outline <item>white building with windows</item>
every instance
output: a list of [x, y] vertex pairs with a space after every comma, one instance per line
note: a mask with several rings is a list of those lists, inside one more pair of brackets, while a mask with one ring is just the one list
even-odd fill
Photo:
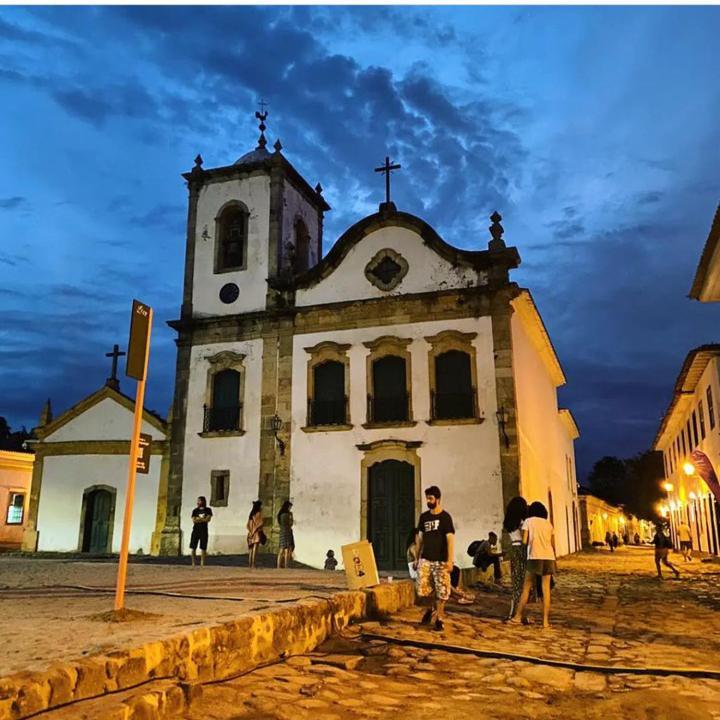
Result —
[[720, 398], [720, 344], [710, 344], [694, 348], [686, 357], [675, 385], [671, 402], [663, 418], [654, 443], [654, 449], [663, 452], [667, 499], [661, 511], [669, 520], [674, 535], [680, 522], [685, 521], [691, 528], [694, 548], [716, 555], [720, 553], [720, 506], [701, 477], [694, 470], [691, 454], [696, 449], [702, 451], [717, 468], [717, 459], [720, 455], [720, 419], [718, 415]]
[[566, 379], [530, 292], [517, 286], [508, 275], [520, 262], [518, 250], [505, 244], [499, 214], [493, 214], [488, 245], [464, 250], [444, 240], [423, 219], [399, 210], [389, 201], [348, 229], [322, 258], [323, 216], [329, 209], [319, 185], [310, 185], [282, 154], [279, 141], [270, 153], [262, 132], [257, 148], [229, 166], [205, 170], [200, 157], [187, 175], [189, 201], [183, 301], [179, 319], [170, 323], [179, 335], [169, 454], [169, 475], [158, 534], [160, 553], [186, 552], [196, 496], [207, 495], [214, 512], [210, 535], [210, 552], [245, 553], [245, 524], [252, 501], [262, 499], [271, 550], [277, 542], [276, 514], [285, 499], [294, 501], [296, 559], [321, 567], [327, 550], [364, 538], [371, 539], [381, 569], [404, 568], [406, 541], [424, 505], [423, 487], [439, 484], [457, 529], [456, 562], [467, 566], [466, 545], [491, 531], [500, 531], [506, 502], [517, 493], [549, 505], [561, 555], [578, 549], [580, 540], [573, 443], [579, 432], [568, 409], [557, 408], [557, 389]]

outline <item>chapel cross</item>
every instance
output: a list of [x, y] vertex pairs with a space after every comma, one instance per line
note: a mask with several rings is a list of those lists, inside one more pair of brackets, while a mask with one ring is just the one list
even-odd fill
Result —
[[390, 175], [391, 171], [400, 169], [402, 165], [395, 163], [391, 163], [389, 157], [386, 156], [384, 165], [373, 170], [376, 172], [385, 173], [386, 204], [390, 204]]
[[117, 370], [118, 358], [127, 354], [119, 349], [119, 347], [116, 343], [113, 347], [113, 351], [104, 355], [112, 358], [112, 363], [111, 376], [108, 380], [108, 384], [114, 387], [118, 385]]

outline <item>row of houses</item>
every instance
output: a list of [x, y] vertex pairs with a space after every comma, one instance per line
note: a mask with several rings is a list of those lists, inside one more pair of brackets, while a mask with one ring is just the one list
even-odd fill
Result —
[[[718, 416], [720, 397], [720, 343], [702, 345], [689, 351], [679, 372], [669, 406], [663, 417], [654, 442], [654, 449], [663, 453], [666, 499], [657, 510], [669, 520], [673, 537], [677, 540], [678, 525], [685, 522], [690, 526], [694, 547], [714, 555], [720, 554], [720, 500], [712, 490], [712, 475], [720, 464], [720, 420]], [[689, 297], [700, 302], [720, 302], [720, 205], [717, 210], [690, 289]]]

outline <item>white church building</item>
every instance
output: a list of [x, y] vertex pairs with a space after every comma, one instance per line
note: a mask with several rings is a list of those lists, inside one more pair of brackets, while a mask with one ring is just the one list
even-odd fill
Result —
[[[186, 177], [189, 199], [183, 295], [179, 319], [169, 323], [177, 332], [177, 358], [172, 420], [168, 426], [148, 424], [161, 440], [170, 432], [164, 456], [168, 472], [147, 490], [156, 493], [153, 516], [135, 520], [143, 543], [159, 554], [186, 553], [196, 497], [205, 494], [213, 511], [209, 552], [245, 553], [245, 526], [252, 501], [262, 499], [270, 550], [277, 544], [276, 514], [285, 499], [293, 502], [297, 561], [322, 568], [326, 551], [366, 537], [372, 541], [380, 569], [404, 568], [406, 541], [424, 506], [423, 487], [438, 485], [457, 528], [456, 563], [467, 567], [466, 545], [493, 530], [500, 533], [505, 504], [517, 494], [546, 503], [555, 526], [559, 555], [581, 547], [573, 443], [579, 433], [569, 410], [557, 407], [557, 388], [565, 382], [563, 371], [530, 292], [511, 281], [510, 272], [521, 262], [516, 248], [505, 246], [500, 214], [492, 214], [488, 246], [464, 250], [445, 240], [422, 219], [397, 209], [388, 196], [377, 212], [356, 222], [322, 255], [324, 213], [330, 209], [318, 184], [313, 188], [285, 158], [278, 141], [271, 153], [266, 147], [262, 115], [259, 146], [229, 166], [205, 170], [200, 157]], [[99, 481], [78, 467], [66, 501], [74, 504], [63, 533], [78, 535], [82, 527], [80, 493]], [[62, 532], [43, 512], [43, 496], [36, 514], [39, 549], [59, 544], [43, 536]], [[46, 493], [52, 465], [45, 462], [42, 494]], [[124, 478], [115, 472], [115, 493], [122, 497]], [[102, 428], [86, 422], [88, 437]], [[53, 484], [67, 476], [53, 468]], [[43, 443], [58, 437], [46, 431]]]

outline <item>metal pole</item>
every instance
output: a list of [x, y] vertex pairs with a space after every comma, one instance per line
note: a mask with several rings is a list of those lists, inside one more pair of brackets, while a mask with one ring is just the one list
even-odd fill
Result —
[[145, 353], [143, 377], [137, 384], [132, 434], [130, 441], [130, 449], [128, 469], [128, 476], [122, 538], [119, 559], [118, 571], [114, 607], [115, 611], [123, 609], [125, 592], [130, 536], [134, 501], [136, 475], [136, 467], [139, 445], [139, 437], [142, 424], [144, 401], [149, 355], [150, 339], [152, 328], [153, 312], [152, 308], [148, 308], [149, 312], [148, 325], [148, 336]]

